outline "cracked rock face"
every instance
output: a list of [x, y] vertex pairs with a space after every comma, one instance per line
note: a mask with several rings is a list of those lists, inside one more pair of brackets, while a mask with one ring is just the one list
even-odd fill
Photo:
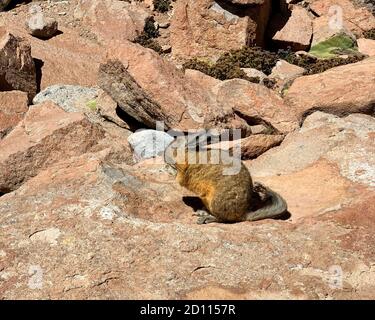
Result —
[[4, 27], [0, 27], [0, 90], [3, 91], [18, 90], [27, 92], [30, 101], [35, 95], [37, 90], [36, 73], [34, 61], [31, 52], [31, 47], [29, 42], [8, 32]]
[[21, 121], [28, 110], [28, 100], [27, 93], [19, 91], [7, 91], [5, 92], [0, 92], [0, 140], [5, 136], [10, 133], [13, 128]]
[[216, 59], [222, 53], [231, 49], [238, 49], [246, 45], [254, 44], [261, 45], [263, 42], [265, 29], [267, 24], [271, 8], [271, 1], [267, 0], [259, 1], [224, 1], [202, 0], [194, 1], [190, 0], [177, 1], [174, 9], [174, 13], [171, 24], [171, 36], [172, 54], [176, 57], [180, 58], [195, 57], [205, 57]]
[[100, 66], [99, 75], [99, 86], [111, 96], [118, 104], [120, 108], [147, 127], [155, 128], [157, 121], [163, 121], [167, 129], [175, 129], [186, 130], [204, 127], [211, 128], [215, 126], [219, 128], [237, 128], [246, 132], [249, 127], [245, 120], [236, 116], [231, 107], [219, 105], [214, 94], [201, 86], [193, 79], [186, 77], [182, 71], [177, 69], [174, 64], [164, 59], [153, 51], [129, 42], [126, 42], [120, 45], [116, 44], [110, 47], [107, 55], [108, 61]]

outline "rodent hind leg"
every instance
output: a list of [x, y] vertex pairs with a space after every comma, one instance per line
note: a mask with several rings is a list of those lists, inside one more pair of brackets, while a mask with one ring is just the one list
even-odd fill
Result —
[[206, 224], [215, 222], [219, 222], [217, 218], [205, 210], [199, 210], [192, 215], [198, 217], [197, 222], [197, 224]]

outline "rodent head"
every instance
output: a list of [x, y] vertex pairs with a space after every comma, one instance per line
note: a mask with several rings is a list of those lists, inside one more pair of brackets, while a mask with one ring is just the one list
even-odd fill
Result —
[[169, 144], [166, 148], [164, 152], [164, 161], [175, 169], [177, 170], [181, 170], [183, 166], [187, 165], [187, 150], [186, 139], [183, 137], [177, 137], [176, 139]]

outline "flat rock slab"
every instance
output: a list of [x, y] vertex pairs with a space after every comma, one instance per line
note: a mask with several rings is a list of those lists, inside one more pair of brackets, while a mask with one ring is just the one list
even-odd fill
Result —
[[375, 58], [371, 57], [360, 62], [346, 65], [334, 68], [322, 73], [314, 75], [300, 77], [296, 79], [288, 90], [285, 96], [285, 102], [292, 108], [291, 112], [295, 112], [296, 116], [301, 119], [315, 110], [318, 110], [339, 115], [345, 115], [358, 112], [370, 114], [375, 114], [375, 93], [374, 89], [375, 77]]
[[49, 101], [42, 104], [31, 107], [25, 117], [12, 132], [0, 141], [0, 191], [4, 193], [17, 189], [23, 182], [36, 175], [42, 169], [64, 158], [88, 152], [94, 146], [104, 137], [103, 130], [88, 121], [83, 114], [77, 113], [67, 113], [51, 102]]
[[375, 163], [373, 155], [375, 148], [375, 122], [373, 117], [367, 115], [355, 114], [342, 118], [320, 112], [316, 112], [306, 118], [302, 129], [288, 135], [279, 147], [274, 148], [250, 163], [250, 171], [255, 178], [273, 187], [285, 197], [288, 203], [288, 207], [294, 220], [307, 216], [319, 216], [329, 211], [338, 212], [343, 208], [353, 206], [362, 199], [362, 195], [371, 197], [375, 197]]
[[[0, 196], [0, 223], [2, 227], [0, 256], [1, 296], [7, 299], [25, 298], [76, 299], [181, 299], [227, 298], [238, 299], [374, 299], [374, 271], [371, 265], [374, 258], [373, 244], [375, 240], [374, 199], [375, 194], [370, 173], [374, 165], [369, 154], [373, 151], [374, 119], [364, 115], [353, 115], [342, 119], [318, 112], [306, 120], [303, 129], [290, 135], [283, 144], [248, 164], [256, 180], [265, 182], [284, 196], [289, 203], [292, 218], [288, 220], [267, 220], [251, 223], [197, 225], [191, 214], [199, 207], [196, 198], [178, 185], [163, 163], [143, 162], [133, 166], [122, 164], [114, 165], [104, 160], [100, 152], [74, 156], [52, 164], [27, 181], [17, 191]], [[37, 269], [39, 277], [34, 277]]]
[[4, 92], [0, 92], [0, 140], [13, 129], [24, 116], [28, 109], [28, 100], [27, 93], [19, 91], [8, 91]]

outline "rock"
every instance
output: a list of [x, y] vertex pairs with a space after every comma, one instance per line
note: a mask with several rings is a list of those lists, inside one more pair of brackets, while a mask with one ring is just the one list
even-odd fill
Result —
[[304, 68], [291, 64], [284, 60], [279, 60], [276, 64], [276, 66], [272, 69], [272, 73], [269, 77], [272, 79], [276, 80], [279, 86], [282, 87], [288, 83], [303, 75], [306, 70]]
[[164, 132], [155, 130], [141, 130], [134, 133], [128, 137], [128, 141], [134, 151], [134, 157], [138, 160], [142, 160], [155, 157], [161, 155], [164, 151], [167, 146], [175, 139], [168, 134]]
[[[91, 87], [97, 85], [97, 72], [100, 63], [105, 56], [106, 49], [104, 45], [99, 42], [94, 33], [89, 30], [89, 26], [85, 26], [78, 20], [71, 21], [74, 5], [71, 1], [70, 4], [55, 4], [48, 10], [43, 6], [45, 14], [55, 16], [50, 12], [62, 5], [71, 7], [69, 14], [69, 24], [65, 23], [64, 18], [57, 18], [60, 21], [59, 28], [61, 32], [58, 36], [52, 38], [47, 41], [43, 41], [30, 35], [25, 28], [26, 13], [21, 13], [17, 16], [13, 15], [14, 10], [0, 14], [0, 25], [11, 26], [12, 34], [19, 37], [25, 38], [31, 44], [32, 56], [34, 58], [38, 75], [37, 80], [41, 90], [56, 84], [65, 84], [85, 86]], [[31, 3], [22, 7], [26, 9], [30, 6], [35, 5]]]
[[103, 126], [103, 119], [122, 128], [130, 129], [130, 125], [121, 118], [117, 113], [117, 103], [106, 93], [102, 90], [96, 87], [86, 87], [70, 85], [54, 85], [49, 87], [48, 87], [36, 95], [33, 100], [33, 104], [36, 105], [47, 101], [51, 101], [67, 112], [82, 112], [88, 117], [91, 122], [98, 123]]
[[38, 14], [31, 16], [26, 22], [26, 28], [29, 33], [33, 36], [43, 39], [48, 39], [52, 37], [57, 33], [58, 29], [58, 22], [53, 18], [46, 17], [45, 18], [43, 14]]
[[239, 49], [246, 45], [262, 45], [264, 40], [264, 35], [271, 9], [271, 1], [267, 0], [257, 0], [247, 1], [245, 5], [238, 5], [240, 2], [204, 0], [180, 0], [174, 6], [174, 12], [171, 23], [171, 36], [172, 54], [177, 58], [207, 57], [215, 60], [224, 52], [233, 49]]
[[98, 89], [98, 95], [96, 99], [91, 101], [96, 103], [96, 110], [100, 115], [104, 119], [116, 124], [118, 126], [122, 128], [130, 129], [130, 125], [123, 120], [125, 119], [120, 118], [118, 114], [117, 113], [117, 104], [107, 93], [100, 89], [99, 91]]
[[263, 73], [263, 72], [253, 68], [241, 68], [249, 78], [259, 78], [260, 81], [262, 81], [267, 78], [267, 75]]
[[[370, 187], [373, 143], [374, 118], [362, 115], [352, 115], [343, 119], [316, 112], [299, 132], [293, 133], [287, 141], [248, 164], [255, 179], [267, 183], [286, 198], [290, 207], [291, 219], [198, 226], [193, 216], [196, 198], [178, 185], [167, 171], [165, 165], [140, 163], [134, 166], [123, 164], [116, 166], [102, 160], [98, 152], [64, 159], [47, 168], [25, 183], [17, 191], [0, 196], [1, 244], [0, 274], [2, 281], [0, 295], [6, 299], [137, 299], [279, 299], [374, 299], [373, 271], [370, 266], [374, 258], [374, 191]], [[36, 279], [30, 270], [38, 270], [41, 277]], [[351, 172], [357, 172], [362, 180], [353, 179]], [[346, 167], [350, 158], [355, 165]], [[35, 290], [35, 279], [39, 287]]]
[[34, 105], [42, 103], [46, 101], [51, 101], [53, 102], [67, 112], [81, 112], [94, 107], [93, 103], [90, 106], [90, 102], [95, 102], [95, 100], [98, 96], [98, 89], [79, 86], [69, 85], [55, 85], [48, 87], [36, 95], [33, 100]]
[[170, 53], [172, 51], [172, 47], [169, 45], [164, 45], [160, 48], [162, 48], [162, 52], [165, 53]]
[[[274, 188], [283, 195], [288, 203], [288, 208], [292, 215], [293, 221], [309, 216], [313, 217], [328, 212], [334, 212], [338, 214], [343, 208], [354, 207], [368, 196], [374, 197], [375, 177], [375, 164], [373, 154], [374, 147], [375, 121], [370, 115], [353, 114], [343, 118], [320, 112], [316, 112], [307, 117], [301, 129], [288, 135], [279, 147], [274, 148], [250, 163], [250, 170], [257, 179]], [[360, 215], [371, 214], [371, 206]], [[296, 188], [291, 192], [291, 185], [300, 185], [302, 188]]]
[[360, 62], [346, 65], [334, 68], [320, 74], [300, 77], [295, 80], [285, 96], [285, 101], [296, 114], [299, 120], [313, 111], [318, 110], [339, 115], [347, 115], [351, 113], [361, 113], [374, 114], [374, 109], [375, 93], [373, 89], [373, 84], [375, 80], [375, 58], [369, 58]]
[[360, 52], [363, 54], [370, 56], [375, 56], [375, 40], [362, 38], [357, 40], [358, 48], [359, 52]]
[[7, 92], [0, 92], [0, 140], [12, 130], [24, 116], [28, 109], [28, 100], [27, 93], [19, 91], [9, 91]]
[[318, 15], [327, 17], [330, 21], [332, 26], [334, 26], [342, 23], [343, 27], [347, 30], [353, 33], [360, 35], [365, 31], [375, 28], [375, 17], [366, 7], [362, 6], [358, 6], [354, 5], [353, 1], [347, 0], [314, 0], [310, 5], [311, 10]]
[[208, 92], [213, 92], [216, 86], [222, 82], [221, 80], [214, 78], [201, 72], [197, 70], [191, 69], [185, 69], [185, 77], [193, 81], [199, 85], [202, 88]]
[[303, 7], [297, 6], [293, 6], [290, 17], [286, 17], [281, 15], [276, 15], [271, 19], [270, 34], [271, 41], [280, 48], [290, 48], [295, 51], [309, 49], [313, 31], [312, 19], [308, 13]]
[[0, 27], [0, 91], [4, 91], [17, 90], [27, 92], [29, 100], [31, 100], [35, 96], [37, 88], [35, 64], [31, 55], [31, 48], [28, 42], [6, 31], [4, 28]]
[[88, 28], [97, 35], [100, 40], [106, 43], [112, 40], [133, 40], [144, 28], [145, 19], [149, 16], [148, 12], [140, 6], [134, 3], [129, 3], [125, 1], [97, 0], [84, 1], [79, 0], [74, 12], [74, 18], [80, 20], [85, 27]]
[[253, 83], [241, 79], [225, 80], [217, 86], [217, 100], [220, 105], [230, 107], [244, 118], [251, 124], [263, 124], [267, 125], [269, 129], [284, 133], [292, 131], [298, 127], [298, 122], [293, 112], [287, 107], [279, 96], [271, 90], [262, 85]]
[[314, 46], [319, 43], [329, 39], [337, 35], [344, 34], [356, 40], [354, 34], [345, 28], [343, 24], [336, 22], [338, 21], [329, 16], [322, 16], [314, 19], [313, 22], [313, 34], [311, 46]]
[[99, 73], [99, 86], [109, 94], [126, 113], [149, 128], [155, 128], [156, 121], [164, 121], [166, 129], [198, 129], [204, 127], [210, 128], [214, 126], [221, 128], [238, 128], [246, 131], [248, 127], [247, 123], [235, 115], [230, 107], [218, 105], [215, 96], [210, 92], [201, 87], [197, 83], [186, 78], [183, 71], [179, 70], [170, 62], [164, 59], [153, 51], [132, 43], [123, 43], [109, 48], [108, 55], [109, 62], [101, 65]]
[[0, 0], [0, 12], [4, 10], [10, 3], [12, 0]]
[[270, 149], [279, 145], [283, 141], [284, 137], [283, 135], [257, 134], [255, 134], [246, 138], [238, 140], [230, 141], [223, 141], [217, 144], [213, 144], [208, 147], [211, 149], [219, 149], [233, 151], [235, 145], [240, 148], [241, 156], [241, 160], [247, 160], [256, 158]]
[[37, 175], [40, 171], [49, 165], [63, 159], [89, 152], [104, 136], [104, 131], [99, 127], [92, 124], [80, 113], [67, 113], [51, 102], [44, 102], [46, 103], [31, 107], [25, 117], [5, 138], [0, 141], [0, 147], [2, 151], [0, 155], [0, 192], [5, 193], [16, 189], [23, 183], [32, 177]]

